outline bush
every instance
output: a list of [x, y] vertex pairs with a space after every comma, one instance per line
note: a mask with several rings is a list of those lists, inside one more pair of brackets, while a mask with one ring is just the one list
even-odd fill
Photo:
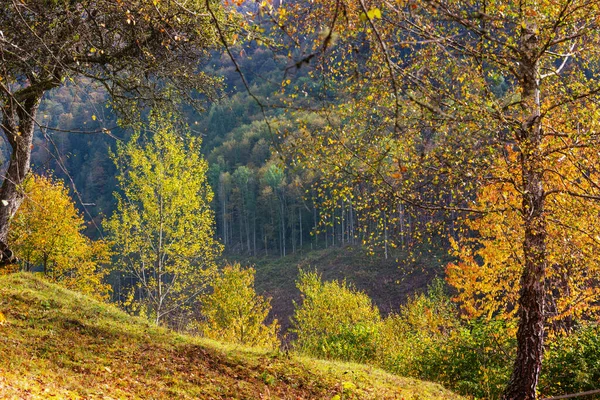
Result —
[[242, 269], [238, 263], [232, 266], [226, 266], [223, 271], [214, 281], [212, 285], [213, 289], [212, 293], [204, 297], [202, 311], [206, 319], [200, 326], [202, 334], [206, 337], [221, 341], [259, 347], [276, 348], [280, 345], [277, 336], [279, 326], [276, 319], [269, 325], [263, 324], [271, 308], [270, 300], [256, 294], [254, 287], [254, 278], [255, 272], [254, 268]]
[[513, 327], [501, 321], [474, 321], [464, 324], [458, 319], [456, 307], [445, 293], [442, 281], [434, 281], [427, 294], [418, 295], [410, 299], [406, 305], [401, 308], [398, 314], [391, 315], [383, 322], [377, 347], [377, 363], [389, 371], [406, 376], [411, 376], [441, 383], [457, 392], [481, 398], [498, 398], [508, 380], [513, 358], [514, 340]]
[[450, 334], [446, 341], [440, 343], [430, 351], [424, 352], [423, 368], [421, 372], [424, 379], [435, 380], [462, 394], [474, 396], [478, 398], [496, 399], [500, 397], [509, 379], [514, 358], [514, 351], [516, 343], [514, 336], [509, 333], [515, 330], [512, 325], [508, 325], [503, 321], [496, 320], [484, 321], [478, 320], [469, 322], [466, 326], [461, 326]]
[[459, 322], [456, 316], [455, 308], [448, 297], [443, 294], [443, 281], [436, 281], [431, 285], [427, 294], [419, 294], [409, 299], [406, 305], [402, 306], [397, 314], [390, 314], [383, 322], [378, 344], [377, 362], [386, 369], [401, 375], [416, 376], [423, 376], [424, 363], [429, 362], [425, 358], [425, 352], [431, 352], [447, 341], [451, 332], [457, 329]]
[[540, 391], [545, 397], [551, 396], [581, 392], [600, 388], [600, 327], [597, 323], [581, 327], [569, 335], [561, 335], [548, 340], [548, 348], [546, 352], [544, 365], [540, 383]]
[[302, 305], [295, 304], [295, 309], [292, 332], [297, 334], [296, 348], [301, 352], [315, 357], [332, 358], [349, 361], [362, 362], [372, 361], [375, 357], [377, 339], [381, 321], [379, 312], [367, 295], [348, 285], [346, 281], [339, 282], [335, 281], [323, 282], [320, 275], [315, 272], [307, 272], [300, 270], [297, 286], [302, 294]]

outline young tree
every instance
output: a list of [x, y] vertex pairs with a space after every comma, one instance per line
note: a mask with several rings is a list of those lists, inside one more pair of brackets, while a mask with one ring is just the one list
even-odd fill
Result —
[[[595, 202], [600, 200], [597, 107], [600, 88], [597, 65], [600, 37], [597, 18], [600, 2], [567, 0], [534, 2], [430, 0], [397, 2], [354, 0], [296, 2], [275, 16], [287, 35], [308, 34], [315, 40], [296, 63], [299, 67], [316, 59], [314, 73], [319, 73], [326, 87], [342, 94], [324, 105], [329, 127], [315, 132], [305, 126], [295, 131], [290, 143], [302, 159], [323, 170], [323, 177], [346, 176], [349, 183], [390, 193], [390, 198], [425, 209], [483, 213], [508, 211], [501, 203], [482, 208], [473, 202], [477, 189], [489, 185], [502, 186], [516, 196], [515, 209], [522, 231], [522, 242], [514, 244], [522, 255], [519, 284], [517, 350], [512, 376], [504, 394], [505, 399], [534, 399], [542, 363], [547, 310], [545, 302], [548, 271], [548, 220], [560, 221], [573, 202]], [[566, 175], [556, 162], [570, 164]], [[303, 88], [289, 88], [293, 97]], [[301, 23], [288, 23], [295, 15]], [[321, 21], [330, 21], [325, 29]], [[506, 164], [498, 170], [497, 162]]]
[[102, 281], [109, 271], [101, 265], [109, 261], [109, 246], [103, 241], [92, 241], [81, 233], [85, 228], [84, 219], [76, 208], [63, 183], [44, 176], [30, 175], [24, 182], [22, 189], [25, 197], [23, 205], [15, 215], [9, 241], [16, 253], [21, 258], [24, 270], [29, 271], [36, 267], [42, 267], [45, 277], [66, 287], [105, 300], [109, 297], [110, 286]]
[[279, 343], [277, 336], [279, 325], [276, 319], [267, 326], [264, 322], [271, 308], [270, 300], [256, 294], [254, 287], [254, 276], [256, 271], [252, 268], [242, 269], [238, 263], [224, 267], [223, 272], [212, 281], [213, 292], [203, 298], [202, 312], [207, 320], [199, 326], [204, 336], [217, 340], [246, 345], [273, 348], [278, 347]]
[[18, 188], [29, 171], [33, 136], [36, 125], [36, 113], [44, 94], [68, 81], [76, 82], [80, 77], [86, 77], [102, 86], [110, 95], [117, 110], [124, 112], [130, 109], [133, 102], [147, 103], [156, 100], [164, 100], [174, 93], [186, 99], [188, 91], [197, 91], [210, 95], [215, 92], [216, 81], [198, 70], [199, 63], [208, 58], [210, 51], [217, 43], [214, 21], [223, 17], [219, 0], [196, 1], [104, 0], [63, 1], [5, 1], [0, 10], [0, 55], [2, 62], [0, 69], [0, 107], [2, 111], [1, 128], [11, 148], [11, 158], [0, 191], [0, 260], [5, 263], [12, 261], [13, 255], [6, 243], [10, 221], [23, 200], [22, 193]]
[[138, 130], [127, 144], [119, 145], [113, 158], [118, 170], [118, 182], [122, 193], [115, 193], [118, 208], [105, 225], [110, 234], [117, 263], [124, 271], [135, 278], [137, 291], [134, 301], [159, 324], [170, 313], [192, 308], [191, 302], [203, 291], [216, 269], [215, 258], [220, 254], [222, 247], [214, 238], [214, 213], [209, 207], [214, 195], [205, 177], [209, 166], [200, 154], [200, 140], [191, 136], [187, 129], [175, 127], [177, 122], [171, 114], [153, 111], [150, 115], [146, 137]]

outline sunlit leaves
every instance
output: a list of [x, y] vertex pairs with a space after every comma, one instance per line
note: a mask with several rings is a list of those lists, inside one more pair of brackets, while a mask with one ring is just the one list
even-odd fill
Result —
[[238, 264], [226, 266], [213, 280], [211, 284], [213, 289], [212, 293], [203, 297], [201, 310], [206, 320], [199, 324], [199, 328], [204, 336], [221, 341], [259, 347], [274, 348], [279, 346], [277, 335], [279, 328], [278, 322], [276, 319], [269, 324], [264, 323], [271, 309], [270, 300], [256, 294], [254, 287], [254, 280], [255, 270], [251, 268], [244, 269]]
[[102, 265], [107, 263], [110, 255], [107, 244], [103, 241], [92, 241], [83, 235], [84, 221], [74, 204], [62, 182], [41, 176], [33, 175], [26, 180], [23, 189], [26, 194], [26, 198], [13, 220], [9, 243], [14, 247], [26, 270], [42, 270], [47, 278], [74, 290], [91, 295], [104, 300], [108, 298], [110, 286], [103, 282], [108, 270]]
[[113, 241], [118, 263], [124, 272], [135, 278], [135, 288], [139, 291], [134, 302], [158, 322], [167, 314], [189, 310], [191, 299], [203, 289], [216, 267], [214, 258], [221, 252], [221, 247], [213, 238], [214, 215], [209, 205], [214, 195], [206, 180], [207, 164], [200, 154], [200, 141], [189, 134], [187, 130], [177, 128], [178, 122], [171, 115], [153, 112], [150, 117], [148, 131], [135, 133], [127, 144], [119, 145], [113, 158], [119, 171], [118, 180], [122, 194], [115, 194], [117, 201], [117, 211], [105, 224]]

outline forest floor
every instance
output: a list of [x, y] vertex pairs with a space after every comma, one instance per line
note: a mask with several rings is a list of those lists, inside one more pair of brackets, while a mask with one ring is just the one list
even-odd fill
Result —
[[0, 312], [7, 318], [0, 323], [0, 398], [5, 399], [138, 399], [395, 399], [456, 399], [460, 397], [435, 384], [391, 375], [369, 366], [315, 360], [284, 353], [229, 346], [159, 328], [143, 319], [132, 317], [114, 307], [59, 287], [31, 274], [21, 273], [0, 276]]
[[282, 326], [282, 332], [286, 332], [290, 325], [294, 309], [294, 301], [300, 301], [300, 291], [295, 287], [299, 269], [315, 270], [322, 274], [324, 280], [345, 280], [356, 288], [366, 293], [378, 307], [383, 315], [399, 310], [400, 305], [404, 304], [409, 296], [425, 291], [434, 277], [442, 275], [446, 264], [451, 260], [448, 255], [441, 253], [430, 253], [426, 251], [422, 254], [416, 255], [396, 250], [386, 260], [382, 254], [371, 255], [361, 246], [346, 246], [317, 250], [304, 250], [282, 257], [275, 256], [265, 257], [246, 257], [229, 255], [224, 258], [231, 262], [239, 262], [244, 266], [254, 266], [256, 270], [255, 286], [258, 293], [271, 297], [272, 310], [270, 318], [277, 318]]

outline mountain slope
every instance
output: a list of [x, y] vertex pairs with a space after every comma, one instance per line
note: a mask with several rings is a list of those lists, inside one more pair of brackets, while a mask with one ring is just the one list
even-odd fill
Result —
[[99, 303], [85, 296], [69, 291], [33, 275], [21, 273], [0, 277], [0, 311], [7, 319], [0, 327], [0, 398], [80, 398], [117, 399], [126, 398], [275, 399], [384, 398], [454, 399], [459, 397], [434, 384], [390, 375], [370, 367], [313, 360], [282, 354], [227, 346], [157, 328], [142, 319], [131, 317], [110, 305]]
[[368, 254], [366, 249], [358, 246], [347, 246], [300, 252], [283, 257], [259, 257], [249, 258], [226, 256], [227, 260], [240, 262], [241, 264], [254, 266], [256, 270], [256, 288], [258, 293], [271, 297], [272, 312], [271, 317], [279, 320], [284, 332], [290, 327], [290, 318], [294, 312], [293, 301], [300, 302], [300, 293], [296, 286], [299, 269], [319, 271], [324, 281], [337, 280], [345, 280], [368, 295], [378, 307], [383, 315], [398, 311], [400, 305], [405, 303], [409, 296], [426, 291], [428, 285], [436, 275], [442, 274], [443, 268], [451, 259], [441, 252], [422, 254], [413, 259], [408, 252], [396, 251], [393, 256], [386, 260], [381, 254], [374, 256]]

